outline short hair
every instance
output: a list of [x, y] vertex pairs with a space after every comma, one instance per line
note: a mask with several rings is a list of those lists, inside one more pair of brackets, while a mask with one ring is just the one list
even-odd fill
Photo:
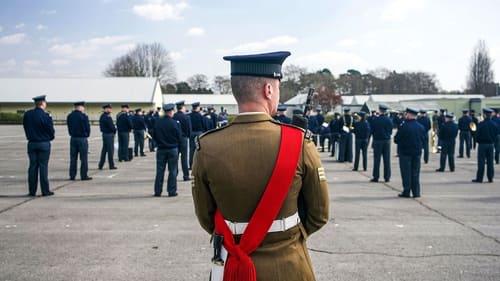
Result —
[[38, 107], [42, 105], [45, 101], [46, 100], [38, 100], [36, 101], [35, 102], [35, 106]]
[[238, 103], [243, 103], [253, 101], [258, 101], [258, 95], [264, 85], [268, 83], [272, 83], [275, 79], [263, 77], [245, 76], [241, 76], [231, 76], [231, 85], [233, 94], [235, 98]]

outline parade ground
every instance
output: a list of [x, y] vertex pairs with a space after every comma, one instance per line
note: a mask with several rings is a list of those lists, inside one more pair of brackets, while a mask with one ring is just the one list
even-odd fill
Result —
[[[22, 126], [0, 126], [0, 281], [39, 280], [207, 280], [213, 251], [209, 242], [210, 236], [200, 228], [194, 213], [191, 192], [191, 183], [182, 181], [182, 172], [178, 177], [178, 197], [153, 197], [153, 187], [155, 172], [155, 154], [146, 149], [147, 156], [135, 158], [130, 162], [116, 162], [118, 170], [109, 170], [106, 162], [103, 170], [97, 170], [97, 164], [101, 147], [99, 128], [94, 126], [89, 141], [89, 175], [94, 179], [89, 181], [69, 181], [69, 137], [65, 126], [57, 126], [49, 164], [50, 188], [56, 195], [48, 197], [28, 197], [26, 141]], [[327, 176], [331, 201], [330, 220], [325, 227], [308, 238], [308, 245], [317, 280], [368, 280], [372, 281], [401, 280], [482, 280], [500, 280], [500, 166], [496, 165], [495, 183], [471, 184], [476, 172], [476, 152], [472, 151], [471, 158], [456, 159], [456, 172], [437, 173], [439, 154], [431, 154], [429, 164], [422, 164], [421, 174], [422, 198], [406, 199], [396, 197], [402, 188], [397, 156], [393, 145], [392, 154], [392, 176], [390, 182], [370, 183], [373, 151], [369, 150], [368, 171], [352, 172], [352, 163], [336, 163], [327, 152], [320, 153]]]

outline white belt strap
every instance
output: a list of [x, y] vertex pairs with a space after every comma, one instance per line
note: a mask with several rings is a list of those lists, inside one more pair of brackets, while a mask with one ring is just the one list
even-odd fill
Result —
[[[281, 219], [277, 220], [274, 220], [269, 229], [268, 232], [282, 232], [287, 230], [295, 226], [300, 223], [300, 219], [298, 213], [299, 212], [297, 212], [292, 215], [286, 218]], [[239, 223], [231, 222], [227, 220], [225, 220], [228, 226], [231, 230], [234, 235], [238, 235], [243, 234], [245, 230], [248, 225], [248, 223]]]

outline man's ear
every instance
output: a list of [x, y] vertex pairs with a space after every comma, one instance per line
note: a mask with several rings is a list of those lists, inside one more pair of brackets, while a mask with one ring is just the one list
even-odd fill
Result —
[[264, 84], [263, 90], [264, 98], [267, 99], [271, 99], [272, 97], [273, 91], [273, 87], [270, 82], [269, 84], [268, 82]]

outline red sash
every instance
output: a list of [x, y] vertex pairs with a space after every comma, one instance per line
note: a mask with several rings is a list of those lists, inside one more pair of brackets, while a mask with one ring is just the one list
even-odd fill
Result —
[[302, 142], [303, 136], [301, 131], [292, 127], [285, 126], [281, 126], [281, 138], [280, 147], [274, 169], [261, 199], [249, 222], [249, 223], [242, 236], [239, 245], [235, 244], [233, 234], [226, 223], [221, 213], [217, 210], [215, 214], [215, 232], [224, 236], [223, 244], [229, 254], [225, 264], [224, 275], [224, 281], [256, 281], [256, 273], [254, 264], [249, 256], [262, 242], [282, 206], [294, 177], [302, 146]]

